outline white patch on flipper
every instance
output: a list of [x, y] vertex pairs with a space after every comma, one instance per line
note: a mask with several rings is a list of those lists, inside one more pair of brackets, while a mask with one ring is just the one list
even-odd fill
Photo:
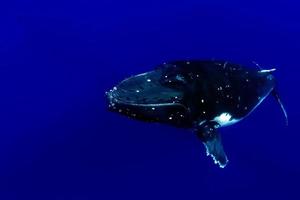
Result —
[[206, 149], [206, 154], [207, 156], [211, 156], [214, 162], [214, 164], [216, 164], [221, 168], [223, 168], [227, 165], [228, 161], [227, 156], [226, 159], [226, 163], [225, 164], [221, 164], [220, 161], [217, 160], [213, 154], [210, 154], [207, 146], [205, 143], [203, 143]]
[[221, 113], [218, 117], [217, 115], [214, 119], [215, 123], [216, 122], [222, 127], [231, 125], [238, 122], [239, 121], [241, 120], [232, 118], [232, 115], [230, 113], [224, 112], [225, 113]]

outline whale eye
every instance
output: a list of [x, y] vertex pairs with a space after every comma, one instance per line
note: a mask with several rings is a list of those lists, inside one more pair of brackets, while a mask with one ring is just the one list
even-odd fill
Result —
[[163, 77], [163, 84], [169, 87], [176, 88], [185, 86], [187, 82], [185, 77], [183, 75], [177, 74], [178, 75], [174, 75], [170, 76], [166, 75]]
[[176, 79], [177, 82], [181, 82], [185, 84], [186, 82], [185, 78], [181, 75], [176, 75], [175, 79]]

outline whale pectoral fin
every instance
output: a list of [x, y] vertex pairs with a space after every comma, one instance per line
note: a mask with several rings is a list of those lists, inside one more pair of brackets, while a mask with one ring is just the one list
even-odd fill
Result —
[[228, 161], [227, 157], [224, 151], [221, 139], [221, 137], [217, 131], [216, 124], [214, 123], [209, 122], [201, 125], [196, 128], [196, 131], [197, 135], [204, 144], [206, 148], [206, 150], [207, 156], [211, 156], [213, 159], [215, 163], [219, 165], [219, 167], [223, 168], [227, 165]]

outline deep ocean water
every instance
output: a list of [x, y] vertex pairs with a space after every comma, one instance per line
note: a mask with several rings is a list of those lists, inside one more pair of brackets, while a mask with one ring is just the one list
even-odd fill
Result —
[[[13, 0], [0, 3], [0, 96], [1, 100], [0, 125], [0, 200], [37, 200], [155, 199], [300, 199], [299, 189], [300, 171], [299, 128], [300, 113], [299, 104], [299, 82], [300, 22], [299, 3], [295, 1], [201, 1], [122, 1], [118, 0], [90, 1], [59, 1]], [[224, 146], [230, 161], [226, 168], [220, 169], [205, 154], [204, 147], [191, 131], [160, 124], [154, 124], [135, 121], [108, 111], [104, 93], [124, 78], [150, 70], [164, 61], [195, 58], [202, 59], [218, 58], [248, 65], [255, 61], [265, 68], [277, 67], [276, 76], [280, 95], [289, 115], [289, 127], [285, 126], [282, 114], [275, 100], [269, 97], [247, 118], [239, 123], [221, 130]]]

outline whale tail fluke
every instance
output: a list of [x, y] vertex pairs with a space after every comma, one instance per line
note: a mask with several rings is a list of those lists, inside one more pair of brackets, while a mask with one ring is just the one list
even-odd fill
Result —
[[273, 89], [272, 91], [272, 95], [276, 100], [280, 106], [280, 107], [285, 119], [286, 126], [288, 126], [288, 116], [285, 108], [284, 107], [284, 106], [277, 91], [275, 90], [277, 89]]
[[[280, 107], [285, 119], [286, 126], [288, 126], [288, 116], [285, 108], [284, 107], [284, 106], [276, 89], [274, 88], [272, 91], [272, 95], [276, 100], [280, 106]], [[275, 70], [276, 72], [276, 68], [268, 69], [263, 69], [259, 64], [254, 61], [252, 61], [253, 64], [257, 66], [259, 70], [258, 73], [265, 73], [272, 74]]]

